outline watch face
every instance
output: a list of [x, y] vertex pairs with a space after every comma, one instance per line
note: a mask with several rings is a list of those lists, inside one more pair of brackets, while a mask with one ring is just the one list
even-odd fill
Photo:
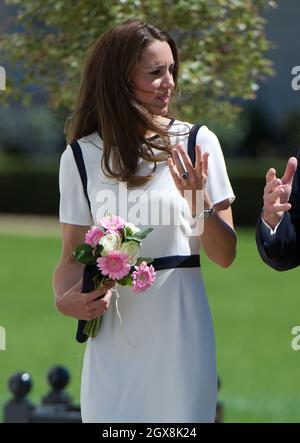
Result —
[[211, 209], [207, 209], [203, 211], [204, 213], [204, 218], [208, 218], [214, 214], [214, 208], [209, 208]]

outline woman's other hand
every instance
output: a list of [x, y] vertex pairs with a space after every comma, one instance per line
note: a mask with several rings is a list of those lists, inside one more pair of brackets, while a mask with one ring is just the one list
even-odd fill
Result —
[[108, 282], [101, 288], [88, 293], [81, 293], [82, 283], [82, 278], [71, 288], [67, 292], [57, 299], [56, 306], [59, 311], [65, 315], [84, 320], [91, 320], [105, 313], [109, 306], [112, 295], [112, 291], [110, 290], [115, 284], [115, 282]]

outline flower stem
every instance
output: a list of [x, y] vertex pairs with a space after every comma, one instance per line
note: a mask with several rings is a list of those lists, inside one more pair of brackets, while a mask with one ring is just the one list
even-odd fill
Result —
[[98, 318], [91, 320], [87, 322], [84, 329], [84, 333], [90, 337], [96, 337], [99, 328], [101, 317], [99, 316]]
[[[94, 319], [87, 322], [84, 329], [84, 332], [87, 336], [92, 337], [96, 337], [100, 325], [101, 317], [100, 315], [99, 317]], [[95, 285], [95, 289], [101, 289], [105, 284], [106, 283], [112, 281], [111, 279], [107, 279], [107, 277], [105, 276], [101, 276], [100, 280], [97, 281], [96, 279], [100, 277], [97, 276], [95, 280]], [[104, 294], [98, 298], [103, 298], [105, 294]]]

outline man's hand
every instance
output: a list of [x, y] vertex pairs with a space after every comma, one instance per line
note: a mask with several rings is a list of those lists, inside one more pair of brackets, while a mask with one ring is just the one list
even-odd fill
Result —
[[297, 168], [297, 160], [295, 157], [291, 157], [288, 161], [283, 177], [280, 179], [276, 177], [276, 171], [273, 167], [269, 169], [266, 175], [266, 184], [263, 197], [264, 203], [263, 218], [273, 230], [283, 216], [284, 212], [291, 210], [291, 204], [288, 203], [291, 194], [293, 177]]

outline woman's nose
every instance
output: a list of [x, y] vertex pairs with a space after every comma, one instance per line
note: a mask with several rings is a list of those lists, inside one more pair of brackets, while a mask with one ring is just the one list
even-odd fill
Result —
[[163, 86], [169, 89], [173, 89], [175, 87], [175, 83], [174, 82], [172, 73], [167, 73], [164, 77], [162, 82], [162, 86]]

